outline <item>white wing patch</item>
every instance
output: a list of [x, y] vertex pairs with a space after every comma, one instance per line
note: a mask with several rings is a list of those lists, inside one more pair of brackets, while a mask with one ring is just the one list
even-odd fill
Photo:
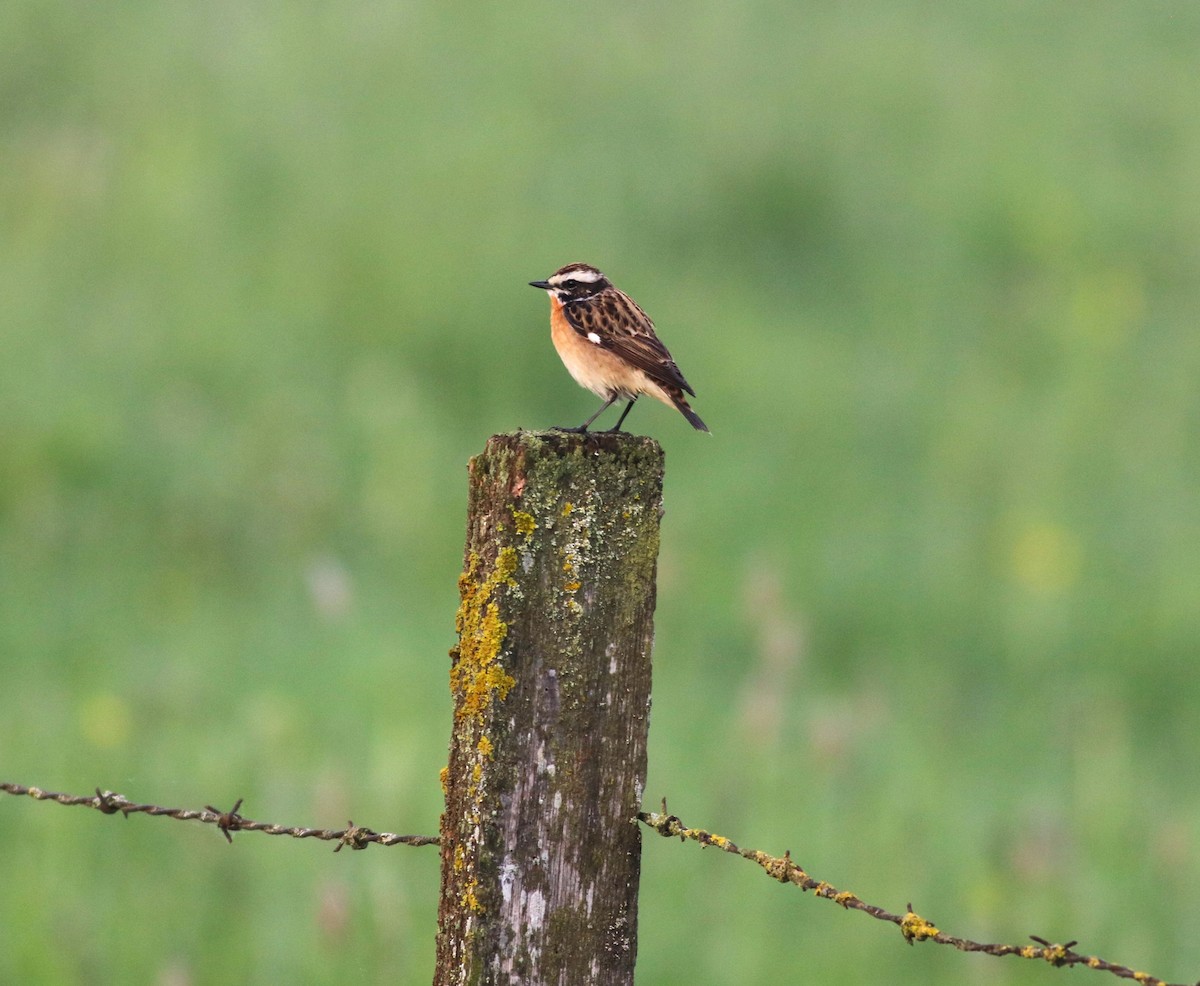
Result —
[[587, 335], [588, 340], [593, 343], [599, 345], [602, 341], [601, 337], [595, 332], [589, 332]]

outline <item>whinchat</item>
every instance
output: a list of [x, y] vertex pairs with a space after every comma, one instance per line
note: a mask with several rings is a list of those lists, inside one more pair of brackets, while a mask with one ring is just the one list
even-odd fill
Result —
[[669, 352], [656, 335], [652, 321], [630, 297], [615, 287], [601, 271], [587, 264], [576, 263], [562, 267], [545, 280], [528, 282], [549, 294], [551, 310], [551, 337], [560, 358], [576, 382], [604, 399], [602, 407], [578, 428], [557, 429], [583, 433], [608, 408], [621, 399], [629, 401], [611, 431], [617, 431], [641, 394], [647, 394], [680, 411], [696, 430], [708, 432], [708, 427], [692, 409], [684, 393], [696, 396]]

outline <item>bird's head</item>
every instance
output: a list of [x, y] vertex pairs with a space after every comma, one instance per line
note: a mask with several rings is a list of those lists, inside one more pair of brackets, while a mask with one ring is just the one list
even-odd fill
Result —
[[562, 304], [589, 298], [610, 287], [611, 283], [601, 271], [587, 264], [575, 263], [562, 267], [545, 280], [529, 282], [531, 286], [545, 290]]

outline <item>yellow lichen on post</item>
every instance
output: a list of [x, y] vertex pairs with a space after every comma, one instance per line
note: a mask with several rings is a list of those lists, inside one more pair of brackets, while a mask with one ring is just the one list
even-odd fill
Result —
[[537, 524], [535, 519], [532, 514], [512, 508], [512, 514], [517, 532], [521, 534], [525, 539], [528, 542], [537, 528]]
[[460, 904], [474, 912], [479, 913], [483, 910], [479, 902], [475, 891], [478, 883], [474, 880], [470, 880], [460, 896]]
[[[460, 604], [456, 617], [457, 644], [451, 651], [450, 687], [455, 700], [456, 731], [465, 740], [462, 750], [465, 755], [454, 762], [457, 779], [466, 778], [464, 808], [469, 825], [468, 832], [453, 848], [453, 872], [462, 874], [462, 884], [457, 904], [474, 915], [485, 911], [479, 896], [476, 868], [480, 846], [485, 764], [491, 759], [493, 750], [488, 714], [495, 701], [503, 701], [517, 682], [499, 660], [510, 627], [501, 617], [500, 588], [515, 589], [514, 575], [518, 564], [516, 549], [508, 546], [499, 550], [490, 571], [483, 575], [484, 563], [478, 551], [471, 551], [459, 580]], [[443, 776], [443, 788], [449, 797], [449, 776]]]
[[456, 698], [456, 714], [480, 721], [496, 697], [503, 700], [516, 682], [498, 661], [502, 644], [507, 634], [508, 626], [500, 617], [494, 594], [498, 586], [515, 584], [512, 579], [517, 563], [516, 551], [509, 547], [500, 550], [493, 571], [483, 580], [478, 579], [479, 557], [472, 552], [466, 571], [459, 577], [460, 605], [456, 618], [459, 643], [452, 653], [454, 660], [450, 674], [451, 691]]

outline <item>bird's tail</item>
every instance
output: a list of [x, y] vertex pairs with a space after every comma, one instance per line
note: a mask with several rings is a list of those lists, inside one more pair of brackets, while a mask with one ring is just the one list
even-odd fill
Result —
[[709, 429], [702, 419], [693, 411], [685, 397], [680, 392], [678, 395], [672, 394], [673, 401], [676, 407], [696, 430], [707, 433], [711, 433]]

